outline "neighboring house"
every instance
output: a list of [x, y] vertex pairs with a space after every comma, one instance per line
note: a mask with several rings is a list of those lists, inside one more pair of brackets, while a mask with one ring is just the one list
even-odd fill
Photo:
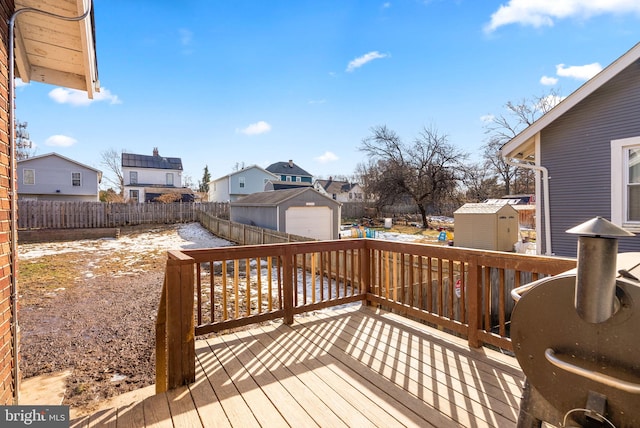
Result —
[[[502, 156], [510, 161], [531, 163], [538, 176], [536, 183], [536, 224], [538, 253], [575, 257], [577, 253], [577, 236], [565, 233], [569, 229], [597, 216], [601, 216], [631, 232], [640, 233], [640, 114], [640, 43], [630, 50], [579, 88], [573, 93], [502, 147]], [[619, 250], [623, 252], [640, 251], [640, 237], [619, 239]]]
[[322, 240], [338, 239], [341, 216], [341, 203], [321, 194], [311, 187], [300, 188], [270, 191], [251, 194], [230, 204], [230, 220], [236, 222]]
[[316, 180], [314, 184], [315, 189], [324, 194], [339, 202], [364, 202], [364, 192], [358, 183], [350, 183], [346, 181], [333, 180], [331, 176], [328, 180]]
[[[17, 211], [16, 198], [12, 197], [15, 187], [11, 184], [18, 184], [11, 147], [15, 141], [12, 130], [15, 130], [14, 103], [15, 95], [10, 77], [18, 77], [27, 84], [32, 80], [42, 83], [85, 91], [90, 99], [99, 89], [99, 84], [95, 51], [95, 34], [93, 9], [84, 20], [74, 22], [57, 20], [42, 14], [32, 13], [31, 9], [39, 9], [66, 16], [72, 11], [82, 10], [85, 2], [74, 0], [57, 0], [53, 2], [40, 0], [0, 0], [0, 33], [3, 41], [0, 56], [0, 73], [3, 77], [0, 108], [3, 119], [0, 123], [0, 162], [3, 178], [0, 182], [0, 262], [0, 295], [4, 296], [0, 301], [0, 360], [1, 381], [0, 386], [0, 405], [19, 404], [18, 396], [20, 372], [17, 274], [18, 276], [17, 231], [16, 217]], [[26, 7], [31, 8], [15, 19], [15, 33], [11, 32], [9, 24], [15, 11]], [[14, 55], [10, 55], [10, 47], [15, 39]]]
[[17, 161], [18, 200], [76, 201], [99, 201], [99, 186], [102, 176], [102, 172], [96, 169], [55, 153], [51, 153]]
[[256, 165], [252, 165], [218, 178], [209, 182], [209, 192], [208, 194], [210, 202], [232, 202], [237, 200], [241, 197], [254, 193], [264, 191], [266, 183], [278, 179], [279, 177]]
[[279, 177], [279, 181], [288, 182], [299, 182], [313, 184], [312, 175], [294, 163], [292, 159], [287, 162], [276, 162], [267, 167], [266, 170], [274, 174]]
[[124, 196], [126, 202], [153, 202], [160, 196], [166, 194], [177, 194], [181, 195], [180, 201], [191, 202], [195, 199], [192, 189], [182, 187], [182, 176], [183, 166], [180, 158], [159, 156], [158, 148], [154, 148], [152, 156], [128, 153], [122, 153], [122, 171], [124, 183]]

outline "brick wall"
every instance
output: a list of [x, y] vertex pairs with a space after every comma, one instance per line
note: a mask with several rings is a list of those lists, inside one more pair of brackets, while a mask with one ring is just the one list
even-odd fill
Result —
[[13, 377], [13, 347], [11, 301], [12, 290], [11, 285], [11, 264], [13, 256], [11, 252], [11, 226], [9, 189], [10, 175], [9, 125], [8, 80], [9, 75], [8, 66], [8, 21], [14, 9], [13, 0], [0, 0], [0, 37], [3, 41], [0, 45], [0, 404], [13, 404], [15, 381]]

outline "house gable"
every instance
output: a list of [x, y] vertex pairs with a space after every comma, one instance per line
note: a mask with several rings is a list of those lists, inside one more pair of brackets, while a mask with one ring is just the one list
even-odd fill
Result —
[[18, 194], [20, 199], [57, 200], [99, 201], [99, 185], [102, 175], [101, 171], [55, 153], [50, 153], [18, 161], [16, 175], [18, 183]]
[[280, 181], [287, 181], [312, 183], [312, 175], [297, 165], [291, 160], [287, 162], [276, 162], [267, 167], [266, 170], [278, 176]]
[[[599, 215], [614, 221], [615, 213], [620, 211], [619, 204], [624, 193], [620, 181], [612, 181], [612, 177], [624, 170], [624, 164], [612, 165], [612, 142], [640, 136], [640, 118], [637, 114], [640, 109], [640, 44], [636, 46], [575, 92], [504, 146], [501, 151], [504, 157], [522, 159], [535, 153], [535, 164], [548, 171], [548, 195], [538, 184], [537, 197], [539, 253], [552, 254], [573, 257], [577, 254], [577, 238], [565, 232], [570, 228]], [[621, 239], [619, 246], [620, 251], [640, 251], [640, 239]], [[617, 194], [618, 200], [611, 197]]]

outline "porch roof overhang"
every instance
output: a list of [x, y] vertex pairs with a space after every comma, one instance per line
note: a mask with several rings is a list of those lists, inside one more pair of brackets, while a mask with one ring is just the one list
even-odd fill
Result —
[[623, 70], [640, 58], [640, 43], [638, 43], [623, 55], [595, 76], [589, 80], [532, 124], [517, 135], [500, 149], [502, 157], [518, 160], [529, 161], [535, 160], [535, 142], [542, 130], [587, 97]]
[[[99, 92], [99, 84], [95, 43], [95, 35], [94, 12], [92, 8], [88, 17], [80, 21], [67, 21], [39, 13], [29, 12], [22, 13], [15, 19], [15, 75], [26, 83], [35, 81], [85, 91], [89, 98], [93, 98], [95, 92]], [[91, 6], [91, 0], [15, 0], [15, 10], [30, 8], [70, 18], [83, 15]]]

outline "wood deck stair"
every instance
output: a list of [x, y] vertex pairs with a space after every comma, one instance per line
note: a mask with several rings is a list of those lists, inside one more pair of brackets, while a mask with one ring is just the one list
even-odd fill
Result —
[[72, 421], [71, 427], [201, 427], [218, 426], [241, 427], [313, 427], [375, 427], [415, 426], [424, 427], [514, 427], [524, 378], [515, 358], [485, 348], [471, 349], [464, 340], [390, 313], [366, 307], [352, 306], [298, 317], [292, 326], [275, 323], [196, 342], [196, 383], [123, 406], [104, 410]]

